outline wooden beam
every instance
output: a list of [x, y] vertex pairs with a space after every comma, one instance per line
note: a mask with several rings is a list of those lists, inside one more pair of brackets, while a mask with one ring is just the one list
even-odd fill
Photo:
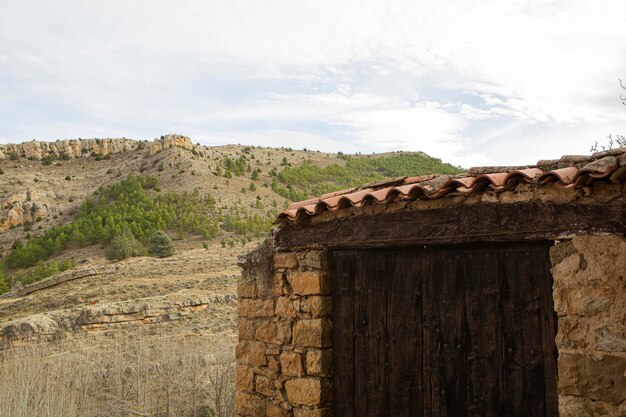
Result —
[[537, 201], [515, 203], [483, 203], [425, 210], [402, 211], [366, 216], [352, 216], [316, 223], [306, 220], [285, 224], [275, 232], [274, 239], [277, 250], [293, 250], [314, 247], [321, 247], [329, 249], [381, 247], [509, 241], [550, 240], [578, 234], [626, 234], [626, 202], [621, 201], [602, 204], [561, 204]]

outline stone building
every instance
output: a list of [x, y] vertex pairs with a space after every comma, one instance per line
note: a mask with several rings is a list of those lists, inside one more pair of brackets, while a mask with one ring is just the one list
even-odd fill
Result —
[[391, 180], [334, 193], [291, 205], [279, 218], [272, 238], [242, 261], [243, 271], [239, 286], [236, 416], [306, 417], [415, 416], [572, 416], [626, 416], [626, 148], [584, 156], [566, 156], [531, 166], [476, 168], [457, 176], [435, 175]]

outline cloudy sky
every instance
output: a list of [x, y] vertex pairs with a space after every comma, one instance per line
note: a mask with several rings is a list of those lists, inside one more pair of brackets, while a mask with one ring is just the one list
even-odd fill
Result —
[[586, 153], [595, 141], [605, 142], [606, 135], [626, 132], [626, 108], [620, 101], [619, 77], [626, 81], [626, 1], [488, 0], [395, 0], [391, 1], [347, 0], [336, 1], [316, 0], [90, 0], [86, 1], [0, 0], [0, 142], [98, 137], [125, 137], [149, 140], [166, 133], [180, 133], [206, 145], [233, 143], [366, 153], [396, 150], [421, 150], [459, 165], [520, 164], [565, 154]]

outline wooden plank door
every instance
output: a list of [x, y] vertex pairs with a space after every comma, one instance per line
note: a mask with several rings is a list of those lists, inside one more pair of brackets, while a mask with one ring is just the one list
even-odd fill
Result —
[[556, 367], [555, 326], [547, 250], [549, 245], [543, 243], [394, 249], [386, 250], [346, 250], [332, 252], [331, 273], [333, 279], [334, 399], [335, 417], [378, 416], [401, 417], [462, 417], [469, 416], [556, 417]]

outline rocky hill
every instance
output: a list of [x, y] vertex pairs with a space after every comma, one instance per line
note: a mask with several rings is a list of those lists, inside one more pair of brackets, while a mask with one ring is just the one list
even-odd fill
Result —
[[[18, 247], [30, 245], [58, 235], [94, 210], [107, 188], [122, 183], [128, 174], [153, 179], [152, 189], [145, 191], [145, 198], [169, 199], [188, 193], [186, 199], [193, 207], [179, 206], [177, 216], [189, 216], [196, 226], [171, 232], [179, 249], [175, 259], [191, 256], [195, 260], [178, 265], [172, 276], [186, 275], [191, 282], [197, 266], [221, 250], [227, 250], [229, 263], [211, 267], [232, 276], [236, 257], [269, 232], [270, 225], [278, 212], [292, 200], [309, 197], [329, 190], [358, 185], [388, 176], [421, 174], [429, 172], [455, 172], [456, 168], [420, 153], [397, 153], [372, 156], [333, 154], [307, 150], [279, 149], [234, 145], [211, 147], [193, 144], [190, 138], [178, 135], [165, 135], [151, 142], [126, 139], [82, 139], [0, 145], [0, 249], [4, 257], [2, 269], [5, 281], [14, 291], [3, 297], [0, 306], [0, 338], [10, 335], [23, 339], [13, 323], [3, 333], [1, 325], [15, 319], [28, 320], [29, 313], [44, 315], [59, 306], [54, 303], [41, 303], [42, 294], [54, 294], [60, 298], [59, 287], [65, 291], [98, 275], [111, 275], [109, 269], [125, 268], [125, 263], [112, 263], [103, 257], [111, 233], [100, 239], [81, 238], [85, 230], [70, 229], [78, 238], [67, 237], [52, 254], [38, 252], [36, 260], [8, 263]], [[60, 276], [79, 276], [77, 280], [59, 283], [30, 292], [19, 289], [57, 271], [42, 273], [55, 260], [69, 260], [61, 270], [75, 268]], [[90, 306], [93, 300], [80, 290], [73, 291], [72, 301], [63, 305], [63, 311]], [[146, 260], [141, 270], [148, 275], [161, 276], [167, 263], [150, 262]], [[66, 334], [83, 327], [70, 325], [65, 319], [62, 329]], [[208, 218], [210, 231], [198, 229], [197, 222]], [[162, 291], [146, 291], [141, 297], [164, 296]], [[113, 202], [101, 205], [102, 216], [116, 215], [106, 210]], [[190, 299], [203, 298], [207, 293], [190, 294]], [[93, 201], [91, 208], [81, 209], [88, 198]], [[115, 303], [122, 298], [107, 298], [106, 303]], [[53, 282], [59, 277], [53, 276], [43, 282]], [[127, 286], [135, 283], [129, 274]], [[35, 324], [27, 333], [37, 333]], [[130, 266], [139, 261], [127, 260]], [[85, 275], [82, 271], [99, 271]], [[96, 303], [104, 303], [101, 297]]]
[[[60, 375], [69, 368], [83, 377], [82, 386], [100, 400], [96, 408], [70, 413], [64, 404], [60, 415], [159, 415], [160, 398], [172, 395], [168, 386], [152, 383], [163, 378], [161, 367], [137, 369], [141, 363], [171, 364], [185, 381], [193, 380], [197, 366], [178, 366], [191, 356], [206, 362], [206, 349], [213, 352], [212, 364], [223, 355], [228, 373], [232, 371], [233, 344], [236, 337], [236, 309], [237, 257], [251, 250], [268, 235], [273, 219], [290, 202], [332, 190], [356, 186], [387, 177], [443, 172], [454, 173], [460, 169], [420, 153], [396, 153], [376, 155], [346, 155], [338, 153], [232, 145], [211, 147], [199, 145], [181, 135], [165, 135], [151, 142], [126, 139], [83, 139], [0, 145], [0, 349], [0, 374], [17, 383], [0, 389], [0, 398], [13, 398], [22, 378], [41, 380], [41, 385], [31, 384], [32, 389], [58, 387], [59, 395], [45, 398], [73, 398], [74, 388], [63, 385], [64, 379], [36, 379], [44, 375], [24, 376], [36, 369], [58, 369]], [[130, 239], [143, 248], [155, 229], [165, 229], [172, 239], [176, 254], [166, 258], [148, 257], [146, 249], [138, 249], [130, 258], [114, 261], [105, 257], [116, 237]], [[127, 414], [128, 400], [116, 395], [139, 386], [137, 379], [131, 389], [124, 386], [129, 369], [141, 374], [151, 393], [134, 399], [133, 413]], [[35, 409], [4, 408], [0, 408], [1, 415], [38, 415]], [[105, 381], [90, 364], [97, 362], [105, 369], [121, 371]], [[191, 404], [186, 391], [170, 398], [184, 408]], [[211, 385], [203, 386], [203, 401], [209, 401]], [[231, 374], [223, 373], [224, 384], [232, 384]], [[36, 353], [19, 349], [37, 345]]]
[[[142, 149], [146, 146], [144, 142], [130, 140], [125, 138], [117, 139], [107, 138], [103, 139], [83, 139], [59, 140], [55, 142], [35, 141], [13, 144], [0, 145], [0, 160], [25, 158], [31, 160], [62, 159], [81, 158], [99, 155], [104, 156], [126, 152], [135, 149]], [[191, 150], [193, 145], [188, 137], [170, 134], [154, 140], [148, 147], [150, 155], [160, 151], [174, 147]]]

